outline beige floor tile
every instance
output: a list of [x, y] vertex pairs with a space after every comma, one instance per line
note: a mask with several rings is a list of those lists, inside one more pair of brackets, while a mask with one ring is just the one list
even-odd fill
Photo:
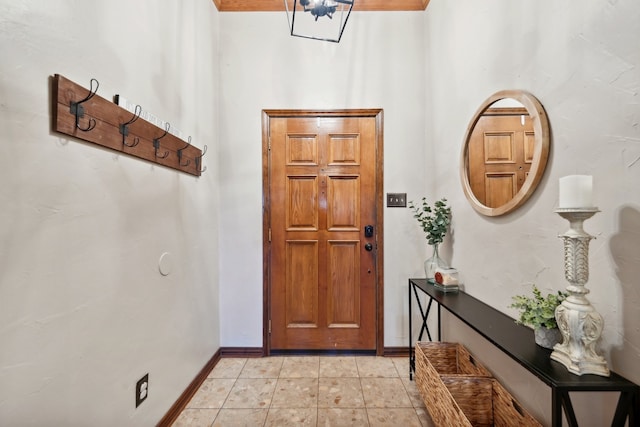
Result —
[[372, 427], [396, 427], [400, 426], [407, 427], [422, 427], [416, 411], [412, 408], [387, 408], [383, 409], [367, 409], [369, 424]]
[[424, 401], [420, 393], [415, 380], [411, 381], [408, 377], [404, 378], [405, 377], [401, 378], [401, 379], [414, 408], [424, 408], [425, 406]]
[[229, 358], [221, 359], [176, 421], [173, 427], [248, 426], [276, 426], [280, 427], [305, 425], [314, 426], [400, 426], [433, 427], [433, 423], [425, 408], [415, 382], [408, 379], [408, 357], [388, 358], [364, 356], [294, 356], [288, 357], [248, 358]]
[[172, 427], [210, 427], [218, 413], [219, 409], [185, 409], [178, 418], [172, 425]]
[[320, 377], [358, 377], [358, 370], [355, 357], [324, 357], [320, 357]]
[[268, 409], [227, 409], [223, 408], [220, 411], [213, 424], [213, 427], [250, 427], [263, 426], [265, 422], [268, 413]]
[[317, 407], [318, 399], [318, 378], [282, 378], [278, 380], [272, 401], [271, 408], [302, 408]]
[[416, 412], [419, 419], [421, 423], [422, 427], [435, 427], [435, 425], [428, 412], [426, 408], [416, 408]]
[[349, 408], [363, 408], [365, 407], [362, 389], [359, 378], [319, 378], [318, 405], [319, 408], [332, 408], [336, 407]]
[[268, 408], [271, 404], [277, 381], [277, 379], [265, 378], [241, 378], [237, 380], [223, 406], [223, 408]]
[[317, 410], [314, 406], [313, 408], [275, 408], [270, 409], [265, 423], [265, 427], [313, 426], [317, 426]]
[[239, 378], [278, 378], [281, 370], [284, 358], [280, 357], [266, 357], [264, 358], [251, 358], [247, 360], [240, 374]]
[[394, 357], [389, 359], [394, 363], [394, 364], [399, 376], [402, 378], [409, 378], [409, 358], [408, 356], [406, 357]]
[[361, 382], [366, 408], [414, 408], [400, 378], [361, 378]]
[[236, 380], [232, 379], [206, 379], [191, 400], [187, 405], [187, 408], [191, 409], [200, 408], [221, 408], [230, 392]]
[[287, 357], [284, 359], [279, 378], [318, 378], [319, 372], [319, 356], [308, 356], [306, 357]]
[[398, 372], [390, 358], [378, 357], [357, 357], [356, 362], [358, 369], [359, 376], [362, 378], [367, 377], [376, 377], [380, 378], [389, 377], [399, 377]]
[[318, 418], [317, 427], [340, 427], [344, 426], [355, 427], [365, 427], [369, 426], [368, 418], [366, 409], [362, 408], [318, 408]]
[[243, 358], [221, 358], [218, 362], [214, 368], [207, 377], [209, 378], [238, 378], [245, 364], [247, 359]]

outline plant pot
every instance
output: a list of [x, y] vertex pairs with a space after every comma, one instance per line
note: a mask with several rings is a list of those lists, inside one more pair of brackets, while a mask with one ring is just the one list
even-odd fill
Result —
[[439, 257], [438, 250], [438, 244], [433, 245], [433, 256], [425, 261], [424, 266], [426, 277], [428, 279], [434, 279], [436, 270], [439, 268], [446, 268], [447, 266], [445, 262]]
[[549, 349], [553, 349], [555, 345], [562, 341], [562, 335], [559, 329], [555, 328], [549, 329], [545, 327], [539, 327], [534, 330], [535, 342], [542, 347]]

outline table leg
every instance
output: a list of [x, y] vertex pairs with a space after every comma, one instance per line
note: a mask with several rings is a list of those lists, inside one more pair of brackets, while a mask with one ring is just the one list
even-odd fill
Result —
[[552, 387], [552, 418], [551, 422], [552, 427], [562, 427], [562, 405], [561, 398], [560, 394], [555, 387]]
[[640, 388], [636, 388], [635, 392], [633, 394], [630, 411], [629, 416], [629, 426], [640, 427]]
[[640, 402], [638, 402], [638, 394], [633, 392], [621, 392], [620, 394], [613, 421], [611, 425], [614, 427], [625, 427], [627, 418], [628, 418], [630, 427], [637, 427], [640, 423], [637, 412], [640, 408]]
[[578, 427], [578, 424], [568, 391], [559, 392], [562, 405], [565, 414], [567, 419], [567, 421], [570, 427]]
[[432, 339], [427, 323], [429, 313], [433, 302], [433, 298], [430, 298], [427, 306], [426, 313], [423, 308], [416, 289], [414, 285], [414, 293], [422, 319], [422, 324], [419, 336], [418, 341], [421, 341], [424, 333], [426, 330], [429, 341], [432, 341]]
[[438, 309], [437, 313], [438, 325], [438, 341], [442, 342], [441, 333], [441, 306], [438, 302], [437, 310]]
[[414, 351], [412, 343], [412, 295], [411, 291], [413, 286], [409, 280], [408, 293], [409, 291], [408, 299], [409, 331], [408, 335], [409, 345], [409, 374], [410, 380], [413, 380], [413, 373], [415, 369]]

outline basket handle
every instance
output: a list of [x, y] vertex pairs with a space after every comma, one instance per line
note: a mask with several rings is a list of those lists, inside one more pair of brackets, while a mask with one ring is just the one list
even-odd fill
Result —
[[469, 361], [473, 366], [477, 367], [476, 361], [475, 360], [473, 356], [471, 355], [469, 355]]
[[512, 405], [517, 412], [522, 416], [524, 417], [525, 415], [523, 410], [519, 403], [512, 398], [511, 401]]

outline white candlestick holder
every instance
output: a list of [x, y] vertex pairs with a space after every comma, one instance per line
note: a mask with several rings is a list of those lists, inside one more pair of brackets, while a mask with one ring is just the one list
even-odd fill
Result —
[[570, 372], [578, 375], [593, 374], [604, 376], [611, 375], [605, 359], [596, 352], [596, 345], [601, 335], [604, 325], [603, 319], [585, 296], [590, 292], [585, 286], [589, 277], [588, 253], [590, 240], [595, 238], [583, 230], [583, 222], [600, 211], [595, 208], [561, 208], [554, 211], [570, 222], [570, 229], [564, 234], [559, 236], [564, 240], [564, 259], [565, 279], [571, 284], [566, 288], [569, 295], [556, 309], [555, 316], [563, 338], [562, 343], [555, 345], [550, 358], [563, 364]]

